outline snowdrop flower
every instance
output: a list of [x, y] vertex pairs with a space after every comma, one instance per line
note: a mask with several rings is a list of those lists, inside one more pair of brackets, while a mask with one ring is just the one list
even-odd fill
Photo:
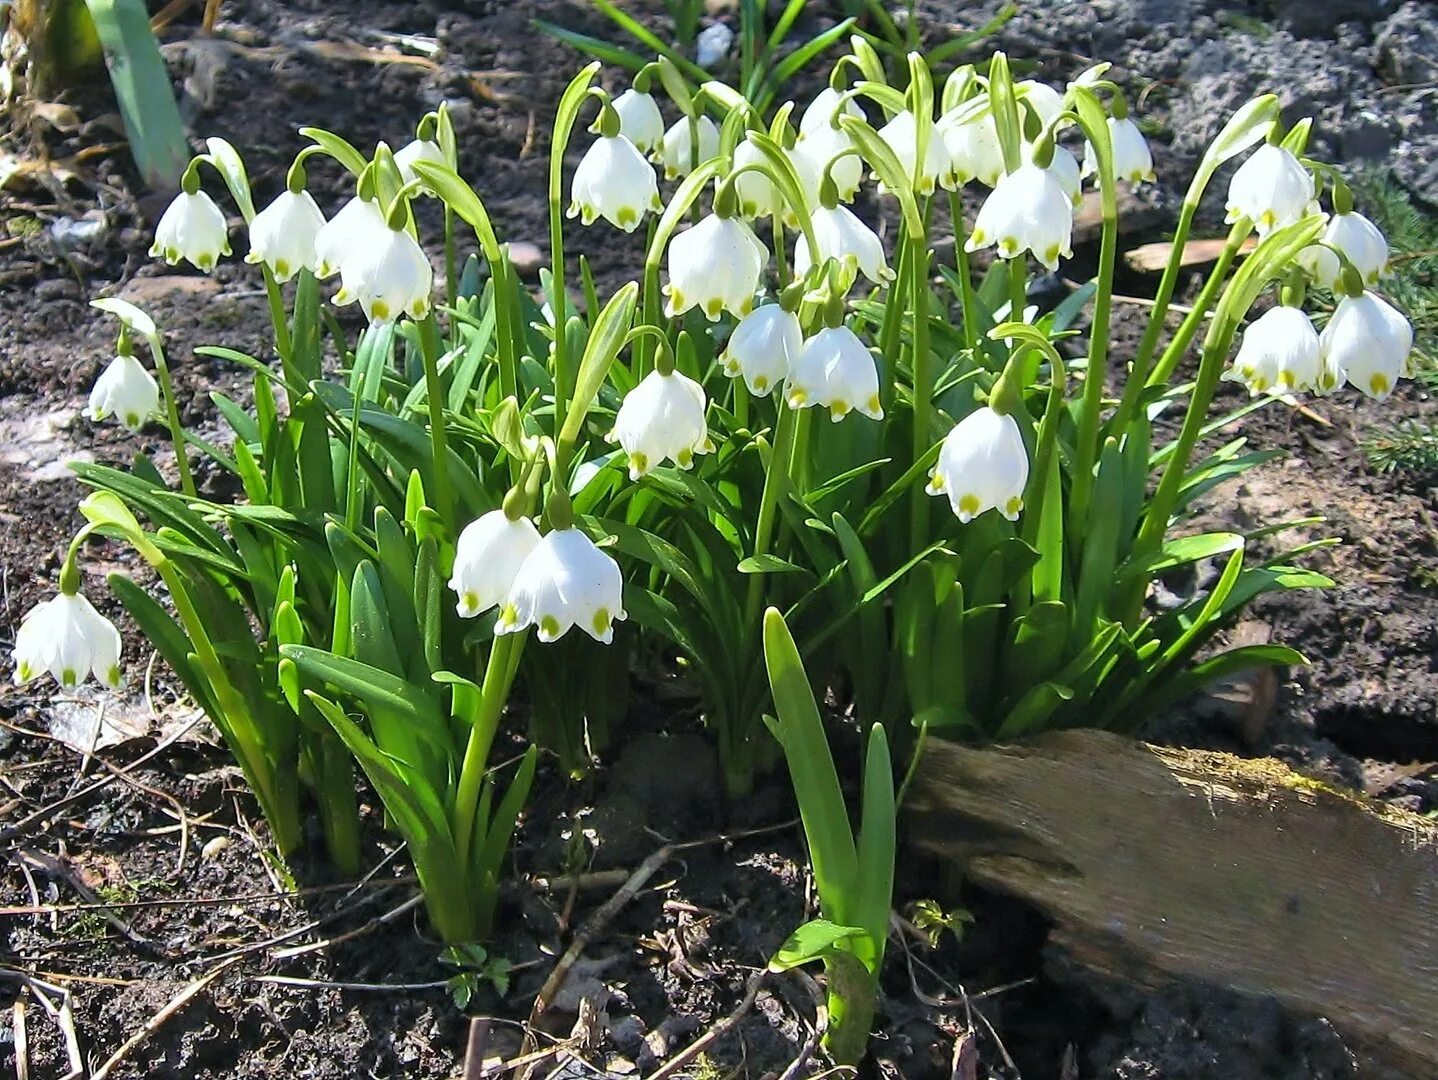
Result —
[[649, 373], [621, 402], [608, 441], [619, 443], [627, 455], [631, 479], [638, 480], [667, 458], [682, 469], [691, 468], [694, 454], [711, 452], [714, 447], [709, 438], [705, 420], [706, 398], [701, 385], [678, 371], [663, 373], [657, 370]]
[[837, 115], [845, 115], [862, 118], [863, 114], [857, 103], [851, 98], [844, 100], [841, 113], [840, 104], [842, 93], [829, 85], [820, 91], [805, 110], [800, 119], [799, 130], [800, 135], [807, 135], [816, 131], [823, 127], [833, 127]]
[[521, 565], [495, 626], [495, 634], [515, 633], [535, 625], [539, 641], [546, 643], [559, 639], [575, 624], [596, 640], [606, 644], [613, 640], [612, 622], [626, 618], [622, 605], [622, 576], [617, 563], [580, 530], [571, 527], [546, 533]]
[[1389, 257], [1389, 246], [1381, 231], [1364, 215], [1354, 212], [1340, 213], [1331, 216], [1320, 244], [1312, 245], [1299, 254], [1298, 261], [1323, 287], [1334, 289], [1342, 270], [1342, 263], [1333, 249], [1340, 251], [1358, 272], [1365, 285], [1374, 285], [1386, 271]]
[[1366, 291], [1357, 296], [1343, 296], [1320, 336], [1320, 353], [1323, 366], [1321, 390], [1331, 390], [1344, 380], [1368, 396], [1382, 401], [1391, 393], [1398, 379], [1407, 373], [1407, 361], [1413, 345], [1413, 328], [1404, 316], [1374, 293]]
[[748, 389], [757, 396], [764, 397], [788, 377], [803, 345], [802, 330], [797, 316], [778, 304], [768, 304], [756, 309], [738, 323], [731, 335], [721, 359], [726, 376], [735, 377], [742, 376]]
[[1236, 171], [1229, 185], [1226, 221], [1233, 222], [1244, 216], [1252, 219], [1260, 236], [1298, 221], [1306, 214], [1315, 197], [1315, 188], [1312, 176], [1290, 151], [1274, 144], [1264, 143]]
[[924, 164], [915, 177], [916, 169], [918, 128], [916, 116], [910, 110], [902, 110], [879, 130], [878, 134], [894, 153], [907, 176], [915, 178], [915, 189], [919, 194], [932, 195], [939, 178], [950, 173], [951, 167], [942, 136], [932, 128], [926, 147]]
[[995, 244], [1001, 257], [1010, 258], [1029, 250], [1049, 270], [1055, 270], [1060, 256], [1072, 257], [1071, 238], [1073, 222], [1073, 204], [1055, 172], [1030, 162], [1002, 177], [981, 208], [965, 248], [971, 252]]
[[600, 216], [625, 232], [634, 232], [647, 212], [661, 212], [662, 206], [654, 170], [634, 144], [623, 135], [612, 137], [599, 136], [586, 152], [575, 171], [572, 186], [572, 201], [567, 213], [569, 217], [580, 216], [583, 224], [589, 226]]
[[425, 254], [415, 239], [404, 229], [390, 229], [387, 225], [385, 231], [371, 236], [364, 250], [357, 250], [340, 266], [342, 286], [333, 301], [339, 306], [358, 301], [372, 324], [385, 323], [406, 314], [417, 320], [428, 314], [433, 280], [433, 270]]
[[954, 513], [964, 525], [987, 510], [995, 509], [1010, 521], [1016, 520], [1023, 505], [1023, 495], [1029, 472], [1028, 456], [1018, 425], [1011, 415], [1001, 414], [988, 406], [982, 406], [959, 421], [945, 438], [925, 491], [934, 495], [947, 495]]
[[374, 238], [384, 236], [380, 231], [387, 228], [384, 216], [377, 201], [357, 196], [350, 200], [327, 222], [319, 230], [314, 239], [315, 259], [314, 273], [319, 278], [327, 278], [340, 271], [342, 264], [352, 255], [365, 252]]
[[690, 118], [682, 117], [663, 134], [660, 151], [660, 159], [664, 167], [665, 178], [670, 180], [687, 175], [696, 167], [716, 156], [720, 147], [720, 134], [713, 120], [706, 115], [701, 115], [693, 126], [697, 128], [698, 158], [694, 158]]
[[943, 141], [950, 160], [949, 177], [945, 185], [955, 189], [975, 179], [986, 186], [994, 187], [1006, 170], [1002, 147], [993, 117], [988, 115], [961, 123], [954, 120], [957, 110], [938, 121], [936, 129]]
[[851, 152], [855, 145], [846, 131], [830, 126], [822, 126], [799, 137], [791, 153], [791, 160], [810, 204], [818, 204], [825, 168], [833, 161], [829, 173], [834, 182], [840, 199], [845, 202], [852, 201], [863, 179], [863, 166], [858, 154]]
[[149, 253], [153, 257], [163, 257], [168, 265], [176, 265], [183, 259], [205, 272], [212, 271], [220, 256], [231, 254], [225, 217], [213, 200], [202, 190], [191, 192], [181, 191], [170, 204], [157, 225], [155, 239]]
[[541, 542], [540, 534], [531, 519], [521, 516], [512, 520], [502, 508], [484, 513], [465, 527], [456, 542], [454, 566], [449, 586], [458, 596], [457, 611], [462, 618], [472, 618], [504, 602], [524, 561]]
[[[449, 163], [440, 145], [432, 139], [416, 138], [394, 153], [394, 161], [405, 184], [420, 178], [414, 168], [414, 163], [422, 161], [448, 167]], [[423, 189], [425, 194], [431, 193]]]
[[150, 418], [160, 415], [160, 393], [155, 379], [132, 354], [122, 353], [114, 358], [97, 380], [91, 392], [85, 414], [92, 421], [98, 422], [113, 414], [130, 431], [139, 431]]
[[1024, 80], [1016, 84], [1015, 89], [1020, 96], [1020, 100], [1028, 104], [1036, 114], [1041, 125], [1046, 125], [1061, 113], [1063, 108], [1063, 94], [1044, 83], [1033, 80]]
[[804, 342], [789, 377], [786, 396], [790, 406], [796, 409], [821, 405], [829, 408], [832, 421], [837, 422], [854, 409], [876, 420], [884, 418], [879, 396], [878, 374], [874, 356], [851, 329], [845, 326], [824, 328]]
[[1295, 307], [1279, 306], [1270, 309], [1252, 323], [1244, 332], [1241, 344], [1230, 371], [1224, 375], [1225, 379], [1241, 382], [1254, 395], [1267, 391], [1279, 393], [1314, 389], [1318, 385], [1321, 368], [1319, 337], [1306, 313]]
[[[750, 170], [739, 176], [734, 185], [738, 199], [740, 212], [747, 220], [770, 216], [786, 208], [781, 194], [771, 179], [763, 173], [756, 170]], [[734, 171], [766, 160], [764, 154], [753, 143], [746, 139], [736, 146], [733, 156], [733, 167]]]
[[276, 280], [282, 283], [288, 280], [301, 269], [313, 270], [317, 267], [316, 239], [326, 220], [310, 194], [302, 189], [298, 192], [287, 189], [255, 216], [250, 225], [250, 251], [246, 258], [249, 263], [265, 263], [272, 271]]
[[74, 688], [90, 673], [97, 681], [111, 687], [118, 687], [121, 681], [120, 667], [121, 639], [115, 626], [97, 611], [85, 597], [78, 593], [62, 593], [26, 612], [16, 635], [13, 651], [16, 683], [25, 683], [48, 671], [64, 688]]
[[641, 92], [631, 87], [614, 99], [612, 105], [620, 120], [620, 133], [627, 138], [643, 153], [648, 154], [660, 146], [664, 138], [665, 129], [659, 106], [648, 92]]
[[[1151, 150], [1137, 125], [1128, 116], [1118, 118], [1110, 117], [1107, 121], [1114, 160], [1114, 171], [1116, 179], [1136, 183], [1155, 180]], [[1085, 143], [1082, 177], [1097, 175], [1098, 163], [1091, 143]]]
[[[882, 243], [876, 233], [845, 206], [824, 207], [820, 205], [811, 218], [821, 264], [831, 258], [839, 262], [847, 279], [851, 281], [860, 271], [875, 285], [882, 285], [893, 279], [895, 274], [887, 265]], [[803, 277], [813, 262], [807, 239], [801, 232], [796, 244], [794, 270], [796, 277]]]
[[716, 321], [723, 310], [742, 318], [752, 310], [760, 276], [769, 252], [741, 219], [710, 214], [693, 227], [675, 237], [669, 247], [669, 282], [663, 290], [668, 298], [666, 310], [669, 317], [677, 316], [694, 307], [699, 307], [710, 321]]

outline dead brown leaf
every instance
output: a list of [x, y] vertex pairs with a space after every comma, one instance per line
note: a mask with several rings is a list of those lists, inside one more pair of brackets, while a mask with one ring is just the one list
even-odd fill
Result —
[[[1126, 252], [1124, 256], [1125, 262], [1135, 271], [1155, 273], [1163, 271], [1167, 266], [1173, 250], [1172, 242], [1162, 241], [1142, 245]], [[1180, 267], [1205, 265], [1217, 261], [1226, 246], [1226, 239], [1198, 239], [1186, 242], [1180, 258]], [[1257, 239], [1251, 236], [1239, 249], [1239, 255], [1250, 253], [1256, 246]]]

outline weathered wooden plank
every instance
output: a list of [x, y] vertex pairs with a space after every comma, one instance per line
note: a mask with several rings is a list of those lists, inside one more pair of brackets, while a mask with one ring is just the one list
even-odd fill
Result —
[[1150, 746], [1099, 731], [1055, 733], [1023, 745], [982, 749], [931, 743], [908, 804], [910, 834], [926, 852], [959, 862], [974, 881], [1024, 898], [1056, 919], [1055, 939], [1088, 966], [1138, 979], [1189, 978], [1275, 998], [1297, 1012], [1326, 1017], [1360, 1053], [1416, 1076], [1438, 1076], [1438, 824], [1313, 782], [1275, 762]]

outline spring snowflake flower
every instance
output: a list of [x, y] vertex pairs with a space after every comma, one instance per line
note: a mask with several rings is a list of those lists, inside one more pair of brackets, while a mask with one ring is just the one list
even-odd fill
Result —
[[203, 190], [192, 193], [181, 191], [170, 204], [157, 225], [155, 239], [149, 253], [153, 257], [163, 257], [170, 266], [185, 260], [206, 273], [212, 270], [220, 257], [231, 253], [225, 217], [213, 200]]
[[526, 516], [511, 520], [502, 508], [488, 512], [471, 522], [463, 529], [456, 543], [454, 566], [449, 586], [457, 595], [457, 613], [464, 618], [472, 618], [502, 603], [508, 595], [523, 562], [542, 541], [537, 528]]
[[16, 683], [25, 683], [48, 671], [65, 689], [76, 687], [90, 673], [103, 685], [118, 687], [121, 681], [120, 665], [121, 639], [116, 627], [97, 611], [82, 594], [61, 593], [27, 611], [16, 634], [13, 652]]
[[404, 229], [397, 230], [386, 227], [385, 232], [372, 235], [364, 251], [357, 251], [340, 266], [342, 286], [333, 301], [339, 306], [358, 301], [373, 325], [388, 322], [407, 314], [416, 321], [428, 314], [433, 281], [433, 268], [416, 240]]
[[1342, 269], [1342, 263], [1333, 249], [1340, 251], [1359, 273], [1365, 285], [1375, 285], [1387, 270], [1390, 251], [1384, 234], [1366, 217], [1358, 212], [1334, 213], [1330, 219], [1320, 244], [1312, 245], [1300, 254], [1299, 262], [1320, 284], [1331, 290], [1335, 288]]
[[1361, 296], [1343, 296], [1320, 336], [1320, 352], [1322, 363], [1321, 390], [1331, 390], [1344, 381], [1372, 398], [1383, 400], [1391, 393], [1398, 379], [1406, 374], [1414, 338], [1413, 327], [1402, 314], [1374, 293], [1365, 291]]
[[821, 405], [829, 408], [832, 422], [839, 422], [853, 409], [876, 420], [884, 418], [879, 395], [878, 373], [874, 355], [847, 326], [824, 328], [804, 342], [790, 375], [786, 395], [789, 405], [795, 409]]
[[1265, 142], [1236, 171], [1230, 183], [1227, 204], [1227, 221], [1233, 222], [1244, 216], [1251, 219], [1260, 235], [1296, 222], [1304, 217], [1315, 197], [1314, 178], [1292, 153], [1282, 147]]
[[130, 431], [139, 431], [148, 420], [160, 415], [160, 392], [155, 379], [132, 354], [121, 354], [114, 358], [97, 380], [91, 392], [85, 414], [91, 421], [100, 422], [112, 414]]
[[956, 112], [952, 112], [940, 119], [935, 129], [943, 140], [949, 159], [949, 174], [944, 186], [957, 189], [971, 180], [976, 180], [992, 189], [1006, 172], [1003, 152], [996, 125], [991, 114], [961, 123], [955, 119]]
[[915, 189], [919, 194], [932, 195], [940, 178], [950, 174], [952, 168], [942, 135], [931, 127], [930, 134], [926, 147], [923, 167], [916, 172], [918, 126], [916, 116], [908, 109], [897, 114], [877, 132], [880, 137], [894, 153], [907, 176], [915, 178]]
[[689, 117], [681, 117], [664, 133], [659, 154], [665, 173], [665, 178], [670, 180], [689, 175], [697, 166], [710, 160], [718, 154], [720, 146], [720, 134], [713, 120], [706, 115], [701, 115], [693, 125], [697, 129], [698, 157], [694, 158], [694, 146]]
[[[767, 175], [755, 170], [750, 170], [739, 176], [735, 183], [740, 213], [748, 220], [770, 216], [785, 209], [785, 203], [777, 187]], [[735, 171], [766, 160], [764, 155], [755, 144], [746, 139], [736, 146], [733, 157], [733, 167]]]
[[[839, 205], [829, 208], [819, 205], [811, 218], [821, 264], [831, 258], [839, 262], [848, 280], [852, 280], [860, 271], [875, 285], [883, 285], [894, 278], [894, 273], [887, 265], [882, 243], [876, 233], [845, 206]], [[796, 277], [803, 277], [813, 262], [807, 239], [801, 232], [796, 243], [794, 270]]]
[[709, 438], [705, 419], [706, 397], [701, 385], [678, 371], [666, 373], [652, 371], [623, 398], [607, 441], [618, 442], [627, 455], [631, 479], [640, 479], [666, 458], [682, 469], [691, 468], [694, 455], [711, 452], [714, 448]]
[[339, 272], [344, 262], [352, 256], [362, 255], [377, 238], [383, 239], [383, 230], [387, 229], [386, 221], [377, 201], [356, 196], [347, 202], [317, 233], [314, 240], [316, 277], [323, 279]]
[[1029, 473], [1028, 455], [1018, 425], [1012, 416], [999, 413], [989, 406], [982, 406], [959, 421], [945, 438], [925, 491], [935, 495], [947, 495], [954, 513], [964, 525], [987, 510], [995, 509], [1010, 521], [1016, 520], [1023, 506], [1023, 496]]
[[710, 321], [716, 321], [725, 309], [740, 319], [752, 310], [761, 275], [769, 253], [747, 224], [737, 217], [726, 218], [711, 213], [693, 227], [675, 237], [669, 245], [669, 282], [663, 290], [668, 298], [666, 312], [672, 317], [698, 306]]
[[[832, 87], [825, 86], [814, 98], [801, 116], [799, 127], [799, 135], [808, 135], [824, 127], [832, 127], [840, 110], [841, 93]], [[842, 114], [862, 118], [863, 114], [859, 106], [851, 97], [843, 101]]]
[[969, 252], [996, 245], [1001, 257], [1012, 258], [1028, 250], [1049, 270], [1056, 270], [1060, 256], [1071, 257], [1071, 237], [1073, 225], [1073, 202], [1054, 170], [1041, 168], [1031, 162], [1002, 177], [981, 208], [965, 248]]
[[833, 162], [830, 172], [840, 199], [845, 202], [852, 201], [863, 179], [863, 166], [858, 154], [851, 152], [855, 146], [848, 133], [838, 128], [825, 125], [799, 137], [791, 153], [791, 160], [810, 205], [817, 205], [825, 167]]
[[654, 170], [636, 146], [622, 135], [612, 137], [599, 136], [586, 152], [575, 171], [572, 186], [572, 201], [568, 211], [570, 217], [579, 216], [586, 227], [600, 217], [626, 232], [634, 232], [648, 212], [659, 213], [663, 207]]
[[742, 376], [748, 389], [757, 396], [764, 397], [787, 378], [803, 346], [802, 330], [797, 316], [778, 304], [768, 304], [756, 309], [738, 323], [731, 335], [721, 359], [726, 375], [734, 377]]
[[514, 633], [535, 625], [539, 642], [554, 642], [576, 625], [605, 645], [613, 640], [612, 622], [626, 618], [622, 605], [622, 577], [618, 564], [579, 529], [567, 528], [547, 533], [522, 564], [496, 623], [495, 634]]
[[326, 223], [321, 211], [308, 191], [295, 192], [286, 190], [255, 216], [250, 225], [250, 251], [246, 258], [249, 263], [265, 263], [272, 271], [276, 280], [283, 283], [302, 269], [314, 270], [318, 264], [316, 252], [316, 238]]
[[1041, 125], [1046, 125], [1061, 113], [1063, 108], [1063, 94], [1044, 83], [1033, 80], [1024, 80], [1016, 84], [1015, 89], [1019, 96], [1019, 100], [1031, 106]]
[[1321, 368], [1319, 336], [1306, 313], [1296, 307], [1278, 306], [1267, 311], [1246, 329], [1231, 369], [1223, 378], [1243, 383], [1253, 395], [1267, 391], [1277, 393], [1312, 390], [1318, 386]]
[[[415, 139], [394, 153], [394, 160], [404, 184], [420, 179], [414, 168], [414, 163], [423, 161], [445, 166], [449, 164], [440, 145], [432, 139]], [[426, 189], [425, 194], [431, 194]]]
[[[1049, 169], [1068, 195], [1074, 208], [1078, 209], [1083, 201], [1081, 168], [1078, 160], [1073, 153], [1064, 147], [1055, 145], [1053, 152], [1053, 156]], [[1023, 159], [1026, 164], [1031, 161], [1034, 147], [1032, 143], [1025, 143], [1022, 148]]]
[[663, 141], [665, 129], [659, 106], [649, 93], [637, 91], [631, 87], [614, 99], [612, 105], [620, 120], [620, 133], [627, 138], [643, 153], [648, 154], [656, 150]]
[[[1114, 159], [1114, 171], [1116, 179], [1133, 183], [1155, 180], [1151, 149], [1135, 122], [1130, 117], [1116, 118], [1110, 117], [1107, 121]], [[1098, 170], [1097, 159], [1091, 143], [1086, 143], [1082, 171], [1082, 177], [1096, 175]]]

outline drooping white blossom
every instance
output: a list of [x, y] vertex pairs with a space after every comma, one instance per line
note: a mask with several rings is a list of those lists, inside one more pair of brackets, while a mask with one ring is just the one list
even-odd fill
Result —
[[[1130, 117], [1116, 118], [1111, 117], [1107, 120], [1114, 161], [1114, 172], [1116, 179], [1134, 183], [1155, 180], [1151, 150], [1145, 138], [1135, 122]], [[1084, 177], [1096, 175], [1098, 171], [1097, 159], [1091, 143], [1086, 143], [1082, 171]]]
[[1032, 107], [1038, 118], [1041, 125], [1046, 125], [1062, 112], [1063, 102], [1063, 94], [1046, 84], [1033, 80], [1023, 80], [1014, 86], [1020, 101], [1025, 102]]
[[16, 633], [13, 651], [16, 683], [25, 683], [48, 671], [64, 688], [74, 688], [91, 673], [98, 682], [113, 688], [121, 683], [120, 659], [121, 639], [116, 627], [96, 610], [82, 594], [61, 593], [26, 612]]
[[664, 289], [667, 298], [667, 312], [672, 318], [694, 307], [699, 307], [710, 321], [716, 321], [725, 309], [738, 318], [751, 312], [768, 251], [741, 218], [710, 214], [694, 226], [671, 240], [668, 254], [669, 282]]
[[348, 201], [317, 233], [314, 242], [316, 260], [315, 275], [323, 279], [339, 272], [346, 260], [361, 255], [378, 239], [383, 239], [383, 232], [387, 227], [384, 215], [377, 201], [356, 196]]
[[1246, 328], [1231, 370], [1223, 377], [1243, 384], [1255, 395], [1262, 392], [1283, 393], [1312, 390], [1318, 387], [1321, 369], [1319, 336], [1307, 314], [1297, 307], [1276, 306], [1263, 314]]
[[1028, 455], [1018, 425], [1011, 415], [1001, 414], [988, 406], [982, 406], [961, 419], [945, 437], [926, 489], [930, 494], [947, 496], [954, 513], [965, 524], [989, 509], [994, 509], [1011, 521], [1016, 520], [1023, 506], [1023, 496], [1029, 473]]
[[1251, 219], [1260, 235], [1296, 222], [1304, 217], [1316, 197], [1313, 176], [1288, 149], [1265, 142], [1236, 171], [1230, 182], [1227, 203], [1227, 220], [1232, 223], [1242, 217]]
[[955, 188], [974, 180], [992, 188], [1005, 173], [1005, 164], [1002, 147], [993, 117], [987, 114], [964, 122], [957, 121], [958, 109], [941, 118], [936, 128], [944, 143], [950, 162], [949, 174], [944, 186]]
[[510, 634], [535, 626], [539, 641], [546, 643], [559, 639], [575, 625], [599, 642], [607, 644], [613, 640], [613, 622], [627, 617], [622, 605], [622, 577], [618, 564], [578, 528], [565, 528], [546, 533], [520, 567], [495, 625], [495, 634]]
[[1413, 327], [1405, 317], [1383, 299], [1369, 291], [1359, 296], [1343, 296], [1320, 336], [1320, 350], [1322, 365], [1322, 389], [1330, 390], [1345, 381], [1368, 396], [1380, 400], [1385, 399], [1393, 390], [1399, 378], [1405, 376], [1414, 338]]
[[133, 354], [122, 354], [116, 356], [99, 376], [90, 394], [85, 416], [97, 423], [112, 415], [131, 431], [139, 431], [148, 420], [160, 415], [160, 391], [155, 379]]
[[627, 455], [631, 479], [639, 479], [666, 459], [683, 469], [691, 468], [694, 455], [713, 451], [705, 419], [707, 403], [704, 391], [700, 384], [676, 370], [663, 374], [656, 370], [649, 373], [621, 402], [609, 440], [620, 444]]
[[822, 127], [833, 126], [836, 114], [846, 115], [862, 118], [864, 114], [852, 97], [843, 100], [842, 113], [840, 108], [841, 92], [827, 85], [815, 97], [807, 107], [801, 117], [799, 125], [799, 133], [805, 136]]
[[[748, 220], [770, 216], [783, 210], [785, 205], [779, 190], [771, 179], [761, 171], [749, 169], [739, 176], [735, 183], [740, 213]], [[737, 171], [766, 160], [764, 154], [754, 143], [746, 139], [736, 146], [733, 157], [733, 169]]]
[[791, 153], [791, 160], [810, 205], [817, 205], [820, 200], [820, 191], [825, 168], [832, 163], [829, 173], [834, 182], [839, 198], [846, 203], [852, 201], [863, 179], [863, 163], [854, 150], [853, 140], [848, 133], [838, 128], [825, 125], [799, 137]]
[[[1075, 209], [1082, 205], [1082, 174], [1078, 159], [1066, 147], [1055, 145], [1053, 151], [1053, 155], [1049, 169], [1068, 195]], [[1031, 161], [1034, 148], [1033, 144], [1025, 143], [1022, 148], [1023, 159], [1026, 164]]]
[[649, 154], [656, 150], [663, 141], [665, 128], [659, 107], [650, 93], [637, 91], [631, 87], [614, 99], [612, 105], [620, 120], [620, 133], [630, 140], [642, 153]]
[[1358, 212], [1336, 213], [1330, 218], [1320, 244], [1311, 245], [1298, 256], [1299, 263], [1324, 287], [1334, 289], [1341, 272], [1343, 264], [1333, 249], [1342, 252], [1358, 273], [1365, 285], [1375, 285], [1386, 271], [1389, 259], [1389, 246], [1382, 232], [1365, 216]]
[[[693, 122], [687, 117], [681, 117], [663, 135], [660, 152], [660, 160], [663, 165], [666, 179], [673, 179], [689, 175], [697, 166], [706, 162], [718, 154], [720, 146], [720, 133], [713, 120], [706, 115], [701, 115]], [[698, 156], [694, 156], [694, 141], [697, 136]]]
[[1060, 256], [1070, 257], [1073, 222], [1073, 202], [1054, 170], [1041, 168], [1030, 162], [1001, 178], [980, 209], [966, 246], [968, 252], [995, 245], [1001, 257], [1011, 258], [1029, 250], [1048, 270], [1056, 269]]
[[895, 154], [906, 176], [914, 179], [916, 192], [925, 195], [932, 195], [940, 178], [949, 174], [952, 168], [942, 135], [931, 126], [926, 146], [923, 166], [916, 171], [918, 131], [918, 122], [913, 112], [905, 110], [898, 112], [877, 133]]
[[[844, 205], [827, 208], [820, 205], [811, 217], [820, 263], [831, 258], [839, 262], [848, 281], [861, 271], [874, 285], [883, 285], [894, 278], [894, 272], [888, 267], [882, 242], [874, 231]], [[813, 263], [807, 237], [800, 232], [796, 244], [794, 267], [795, 275], [802, 278]]]
[[314, 270], [318, 264], [315, 241], [326, 223], [323, 214], [308, 191], [293, 192], [287, 189], [256, 215], [250, 224], [250, 250], [245, 261], [252, 263], [265, 262], [278, 282], [285, 282], [302, 269]]
[[575, 171], [572, 184], [572, 200], [568, 212], [569, 217], [579, 216], [587, 227], [600, 217], [626, 232], [632, 232], [640, 225], [646, 213], [659, 213], [662, 208], [655, 171], [636, 146], [622, 135], [612, 137], [599, 136], [586, 152]]
[[840, 421], [851, 411], [858, 411], [876, 420], [884, 418], [879, 395], [878, 373], [874, 355], [847, 325], [822, 329], [805, 341], [792, 367], [786, 390], [787, 401], [792, 408], [827, 407], [834, 422]]
[[742, 376], [748, 389], [757, 396], [765, 397], [788, 377], [803, 345], [802, 329], [798, 317], [778, 304], [767, 304], [757, 308], [737, 324], [729, 339], [721, 359], [726, 375], [733, 377]]
[[541, 537], [533, 522], [526, 517], [510, 519], [502, 508], [486, 512], [463, 529], [456, 543], [454, 564], [449, 588], [456, 593], [458, 614], [464, 618], [472, 618], [502, 603], [508, 595], [521, 566], [530, 553], [540, 544]]
[[415, 239], [404, 229], [391, 229], [386, 226], [384, 232], [377, 232], [363, 251], [358, 251], [341, 263], [341, 288], [333, 300], [338, 306], [358, 301], [372, 324], [386, 323], [406, 314], [417, 320], [428, 314], [433, 282], [433, 269], [426, 255]]
[[171, 266], [185, 260], [204, 272], [212, 270], [220, 257], [231, 253], [224, 214], [204, 191], [189, 193], [181, 191], [166, 209], [156, 228], [155, 238], [149, 253], [153, 257], [162, 257]]
[[[439, 143], [432, 139], [420, 139], [416, 138], [394, 153], [394, 161], [405, 184], [420, 178], [414, 168], [414, 163], [422, 161], [445, 166], [449, 164]], [[422, 189], [428, 194], [428, 189]]]

